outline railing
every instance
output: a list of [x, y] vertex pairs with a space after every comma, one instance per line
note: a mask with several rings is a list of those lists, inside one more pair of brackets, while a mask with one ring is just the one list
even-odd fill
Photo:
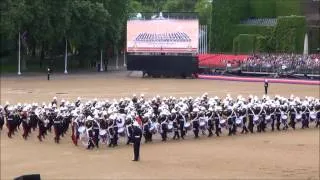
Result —
[[251, 72], [264, 73], [268, 73], [273, 74], [271, 73], [282, 74], [299, 74], [316, 75], [320, 75], [320, 67], [318, 66], [298, 66], [290, 65], [285, 67], [281, 65], [252, 65], [242, 64], [241, 67], [241, 71], [244, 72]]

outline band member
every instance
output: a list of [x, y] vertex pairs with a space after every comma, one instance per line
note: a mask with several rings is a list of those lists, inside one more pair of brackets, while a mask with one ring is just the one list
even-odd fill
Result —
[[12, 108], [8, 108], [7, 115], [7, 120], [8, 136], [10, 138], [12, 138], [13, 130], [14, 132], [14, 114], [11, 109]]
[[245, 133], [245, 134], [249, 132], [249, 131], [246, 124], [247, 124], [247, 119], [248, 119], [247, 115], [247, 111], [246, 108], [242, 108], [239, 112], [239, 116], [242, 117], [242, 121], [243, 121], [242, 125], [242, 129], [241, 133]]
[[279, 106], [277, 106], [275, 110], [276, 123], [276, 127], [278, 131], [280, 131], [281, 119], [281, 110]]
[[127, 131], [127, 135], [128, 135], [127, 139], [127, 143], [125, 144], [129, 145], [129, 144], [134, 142], [133, 133], [133, 127], [132, 122], [127, 121], [129, 122], [125, 123], [128, 125], [126, 125]]
[[225, 109], [225, 111], [223, 111], [224, 116], [227, 117], [228, 129], [229, 131], [228, 136], [230, 136], [234, 134], [233, 130], [234, 122], [233, 117], [234, 119], [234, 115], [233, 115], [234, 113], [231, 108], [227, 108], [229, 109]]
[[269, 87], [268, 81], [269, 80], [265, 79], [264, 86], [266, 96], [268, 93], [268, 85]]
[[193, 128], [194, 136], [196, 138], [200, 137], [199, 136], [199, 126], [198, 113], [198, 109], [194, 109], [191, 115], [191, 119], [193, 120], [191, 120]]
[[212, 117], [214, 117], [215, 131], [216, 136], [219, 137], [221, 132], [223, 131], [221, 131], [220, 122], [220, 118], [221, 116], [219, 110], [218, 110], [214, 112], [214, 116]]
[[134, 151], [134, 159], [133, 157], [132, 161], [139, 161], [140, 159], [140, 146], [142, 135], [142, 131], [138, 123], [135, 121], [133, 124], [133, 129], [134, 145], [133, 147]]
[[[38, 132], [39, 132], [37, 138], [40, 140], [38, 141], [42, 141], [42, 138], [45, 138], [46, 122], [45, 121], [47, 120], [39, 119], [38, 120], [38, 129], [39, 127]], [[33, 111], [32, 113], [31, 111], [30, 119], [33, 118], [38, 118]]]
[[167, 134], [168, 128], [167, 117], [164, 115], [160, 115], [160, 123], [161, 121], [160, 126], [161, 124], [160, 133], [161, 133], [162, 141], [166, 141], [167, 139]]
[[184, 127], [186, 122], [186, 118], [185, 115], [180, 112], [178, 116], [178, 124], [180, 132], [181, 138], [184, 139], [185, 133], [185, 127]]
[[296, 113], [297, 113], [295, 108], [292, 106], [291, 106], [289, 110], [290, 120], [289, 124], [294, 130], [295, 128], [296, 122], [295, 121], [296, 117]]
[[96, 147], [99, 148], [99, 128], [100, 130], [99, 124], [96, 119], [95, 121], [94, 119], [92, 127], [93, 135], [93, 141]]
[[4, 116], [5, 118], [4, 111], [2, 109], [1, 105], [0, 107], [0, 130], [4, 129], [3, 128], [3, 126], [5, 122]]
[[309, 128], [309, 114], [310, 112], [306, 105], [303, 105], [302, 108], [302, 129], [307, 128]]
[[253, 129], [254, 129], [253, 119], [254, 117], [254, 111], [250, 106], [248, 109], [248, 115], [249, 119], [248, 128], [250, 132], [250, 133], [254, 133]]
[[175, 109], [173, 109], [172, 112], [171, 116], [171, 120], [173, 123], [173, 130], [174, 134], [173, 138], [175, 141], [176, 137], [178, 139], [180, 139], [179, 130], [178, 119], [177, 121], [178, 115], [176, 113]]
[[143, 120], [143, 134], [145, 138], [145, 143], [151, 142], [152, 141], [150, 137], [152, 137], [152, 133], [150, 131], [150, 124], [148, 118], [149, 117], [144, 117]]
[[118, 130], [119, 128], [117, 122], [117, 118], [116, 116], [113, 120], [113, 127], [114, 131], [113, 140], [113, 146], [118, 146]]
[[113, 125], [114, 127], [114, 121], [111, 119], [110, 118], [108, 125], [108, 130], [110, 141], [108, 146], [111, 147], [115, 147], [115, 143], [114, 145], [115, 140], [114, 140], [115, 138], [115, 134], [118, 132], [115, 132]]
[[88, 138], [88, 144], [87, 149], [93, 149], [95, 147], [94, 142], [94, 132], [92, 128], [93, 128], [93, 124], [92, 121], [87, 121], [86, 125], [87, 129], [88, 136], [89, 140]]
[[211, 106], [208, 110], [207, 114], [206, 112], [206, 117], [208, 117], [208, 128], [207, 126], [208, 132], [209, 132], [208, 137], [210, 137], [214, 134], [213, 133], [212, 131], [214, 126], [213, 123], [214, 125], [213, 120], [213, 111], [212, 113], [213, 109]]
[[54, 136], [55, 143], [59, 143], [61, 134], [61, 123], [63, 119], [63, 118], [61, 114], [56, 115], [58, 116], [53, 120], [54, 129], [55, 137]]
[[30, 131], [31, 128], [30, 123], [30, 118], [28, 116], [27, 111], [25, 108], [21, 114], [22, 123], [23, 129], [23, 133], [22, 137], [26, 140]]

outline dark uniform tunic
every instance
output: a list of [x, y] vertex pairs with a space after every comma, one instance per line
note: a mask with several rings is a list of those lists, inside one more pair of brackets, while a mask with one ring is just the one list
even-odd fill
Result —
[[139, 161], [140, 153], [140, 146], [142, 135], [142, 130], [139, 128], [141, 127], [135, 126], [134, 125], [133, 129], [134, 147], [133, 145], [134, 151], [134, 157], [133, 161]]

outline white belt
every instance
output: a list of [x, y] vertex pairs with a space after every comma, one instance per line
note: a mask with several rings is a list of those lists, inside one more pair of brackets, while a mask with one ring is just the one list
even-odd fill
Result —
[[135, 138], [140, 138], [140, 136], [135, 136]]

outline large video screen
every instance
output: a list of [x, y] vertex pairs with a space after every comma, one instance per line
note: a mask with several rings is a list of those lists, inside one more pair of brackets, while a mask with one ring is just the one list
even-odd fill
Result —
[[197, 53], [198, 49], [199, 29], [199, 23], [197, 19], [188, 20], [166, 19], [162, 19], [160, 20], [128, 20], [127, 25], [127, 52], [153, 52], [176, 53]]

